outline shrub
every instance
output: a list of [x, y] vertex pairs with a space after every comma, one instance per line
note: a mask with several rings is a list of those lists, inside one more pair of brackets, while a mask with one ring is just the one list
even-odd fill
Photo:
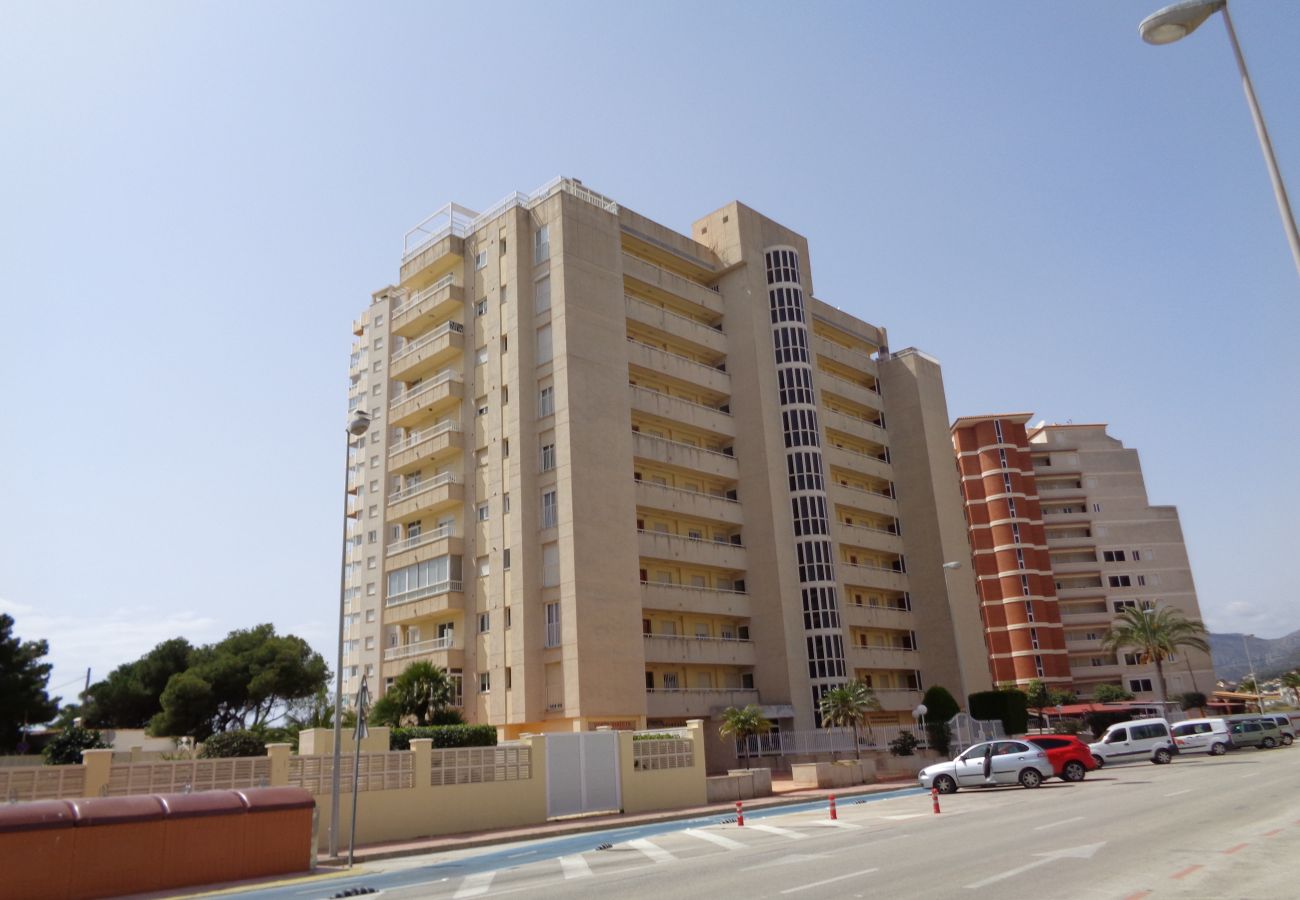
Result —
[[929, 748], [936, 751], [946, 758], [950, 753], [952, 732], [949, 724], [945, 721], [929, 721], [926, 726]]
[[1018, 690], [996, 690], [979, 692], [969, 695], [969, 709], [971, 717], [981, 720], [1001, 720], [1005, 733], [1009, 735], [1025, 733], [1028, 727], [1027, 695]]
[[1077, 735], [1083, 729], [1083, 720], [1076, 718], [1063, 718], [1058, 720], [1054, 723], [1053, 732], [1057, 734]]
[[244, 730], [232, 730], [211, 735], [203, 744], [198, 756], [203, 759], [266, 756], [265, 742], [252, 732]]
[[680, 739], [680, 734], [666, 733], [639, 733], [633, 735], [633, 742], [639, 741], [660, 740]]
[[1183, 693], [1180, 698], [1180, 708], [1185, 711], [1193, 709], [1203, 710], [1207, 703], [1207, 698], [1205, 694], [1201, 692], [1194, 691]]
[[65, 729], [46, 746], [43, 752], [47, 765], [75, 765], [82, 763], [82, 751], [89, 749], [106, 749], [109, 745], [103, 741], [99, 731], [78, 726], [73, 726]]
[[928, 721], [946, 723], [959, 712], [959, 705], [951, 693], [941, 686], [935, 685], [926, 690], [922, 702], [927, 708], [926, 717]]
[[1100, 703], [1130, 701], [1134, 699], [1135, 695], [1121, 686], [1114, 684], [1103, 683], [1096, 686], [1093, 691], [1093, 701]]
[[495, 727], [490, 725], [477, 725], [453, 724], [446, 725], [402, 727], [394, 728], [390, 731], [390, 750], [409, 750], [411, 739], [431, 738], [435, 749], [497, 746], [497, 732]]
[[897, 756], [909, 756], [913, 755], [915, 750], [918, 745], [918, 741], [914, 734], [908, 730], [903, 730], [893, 739], [889, 743], [889, 750], [892, 755]]

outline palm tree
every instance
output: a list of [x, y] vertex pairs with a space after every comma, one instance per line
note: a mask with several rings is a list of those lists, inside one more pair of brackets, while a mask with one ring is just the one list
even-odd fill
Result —
[[828, 730], [834, 727], [850, 727], [853, 732], [853, 743], [855, 756], [860, 756], [858, 740], [859, 728], [867, 722], [869, 712], [881, 710], [881, 705], [869, 686], [859, 680], [855, 680], [829, 690], [821, 697], [819, 711], [823, 722]]
[[436, 717], [450, 706], [452, 698], [452, 684], [445, 670], [426, 661], [418, 661], [408, 666], [387, 689], [384, 694], [374, 705], [369, 719], [372, 724], [385, 724], [396, 726], [408, 719], [413, 719], [416, 726], [434, 725]]
[[1162, 663], [1184, 647], [1209, 652], [1209, 645], [1203, 636], [1207, 633], [1204, 624], [1198, 620], [1187, 619], [1182, 612], [1168, 607], [1152, 610], [1126, 607], [1112, 623], [1108, 632], [1103, 639], [1103, 648], [1114, 651], [1131, 648], [1137, 652], [1142, 663], [1155, 665], [1159, 687], [1159, 700], [1163, 704], [1168, 696]]
[[741, 742], [745, 768], [749, 768], [748, 737], [768, 733], [771, 729], [771, 722], [763, 716], [761, 709], [757, 705], [751, 704], [743, 708], [729, 707], [723, 712], [719, 732], [724, 737], [731, 737]]

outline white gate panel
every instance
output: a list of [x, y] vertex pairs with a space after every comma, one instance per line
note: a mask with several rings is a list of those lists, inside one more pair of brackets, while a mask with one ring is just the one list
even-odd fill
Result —
[[546, 740], [548, 818], [603, 811], [617, 811], [621, 809], [618, 744], [618, 734], [612, 731], [547, 734]]

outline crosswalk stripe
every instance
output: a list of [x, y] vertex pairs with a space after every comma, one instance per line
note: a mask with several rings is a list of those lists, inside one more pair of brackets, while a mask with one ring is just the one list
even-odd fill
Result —
[[718, 834], [706, 831], [691, 829], [686, 829], [684, 833], [696, 838], [707, 841], [730, 850], [739, 849], [744, 849], [746, 845], [731, 838]]
[[864, 826], [845, 821], [836, 819], [838, 820], [817, 820], [801, 823], [799, 824], [819, 827], [827, 827], [845, 829], [860, 829]]
[[560, 861], [563, 871], [565, 879], [572, 879], [591, 876], [593, 874], [587, 862], [583, 856], [579, 854], [560, 857]]
[[461, 900], [465, 898], [474, 897], [485, 893], [489, 890], [496, 871], [490, 871], [472, 874], [466, 877], [454, 895], [454, 900]]
[[665, 863], [674, 861], [677, 858], [667, 851], [645, 839], [635, 839], [627, 842], [629, 846], [641, 852], [651, 859], [654, 863]]
[[810, 836], [777, 826], [758, 824], [745, 827], [766, 832], [792, 839], [804, 839]]

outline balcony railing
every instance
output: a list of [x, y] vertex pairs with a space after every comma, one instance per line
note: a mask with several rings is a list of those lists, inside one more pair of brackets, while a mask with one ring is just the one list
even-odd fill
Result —
[[390, 365], [395, 367], [405, 359], [430, 345], [439, 339], [451, 333], [463, 334], [464, 326], [458, 322], [450, 321], [440, 326], [433, 331], [404, 346], [399, 352], [393, 355]]
[[393, 543], [389, 545], [385, 554], [389, 556], [414, 549], [425, 544], [446, 539], [454, 536], [454, 527], [450, 525], [445, 525]]
[[628, 342], [638, 346], [653, 356], [660, 356], [672, 359], [684, 364], [698, 368], [710, 376], [718, 374], [726, 374], [725, 364], [711, 365], [645, 343], [629, 336]]
[[456, 371], [449, 369], [442, 371], [430, 381], [421, 383], [401, 393], [394, 396], [390, 404], [390, 409], [394, 409], [401, 404], [417, 399], [426, 393], [457, 379], [459, 375]]
[[443, 421], [432, 427], [421, 431], [409, 433], [405, 439], [397, 442], [390, 446], [389, 453], [390, 458], [415, 446], [422, 442], [427, 441], [447, 433], [461, 431], [460, 423], [456, 421]]
[[463, 590], [462, 582], [453, 580], [447, 580], [402, 593], [385, 599], [385, 607], [392, 607], [415, 602], [433, 596], [449, 593], [457, 593]]
[[389, 495], [388, 499], [390, 503], [401, 501], [441, 486], [457, 483], [456, 473], [446, 472], [426, 481], [421, 481]]
[[392, 661], [435, 652], [448, 650], [453, 647], [454, 635], [447, 635], [430, 640], [406, 644], [395, 647], [386, 648], [383, 655], [384, 661]]

